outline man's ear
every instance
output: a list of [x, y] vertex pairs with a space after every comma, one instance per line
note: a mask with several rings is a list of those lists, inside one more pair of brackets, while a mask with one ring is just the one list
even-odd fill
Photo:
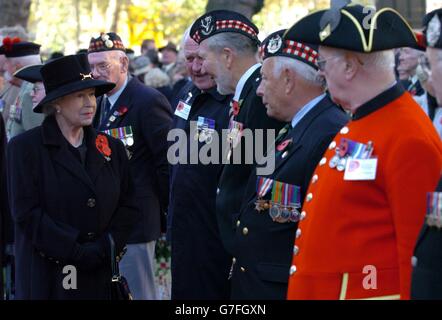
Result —
[[120, 61], [122, 68], [121, 73], [127, 73], [129, 68], [129, 60], [127, 56], [122, 56], [121, 58], [120, 56]]
[[231, 69], [233, 65], [233, 62], [235, 55], [234, 51], [229, 48], [223, 48], [222, 55], [222, 59], [224, 59], [224, 61], [225, 65], [228, 70], [232, 70]]
[[285, 93], [288, 94], [289, 94], [294, 90], [296, 81], [297, 81], [297, 77], [296, 73], [292, 70], [288, 68], [284, 68], [281, 74], [282, 78], [282, 83], [285, 87]]
[[345, 57], [345, 72], [344, 72], [346, 80], [350, 81], [354, 78], [359, 68], [363, 67], [362, 66], [358, 59], [356, 55], [352, 54], [347, 54]]

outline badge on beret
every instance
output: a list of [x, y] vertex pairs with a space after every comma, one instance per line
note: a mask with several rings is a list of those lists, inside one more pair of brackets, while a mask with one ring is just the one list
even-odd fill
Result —
[[110, 36], [107, 34], [102, 34], [101, 39], [102, 39], [104, 43], [107, 48], [112, 48], [114, 44], [113, 43], [111, 39], [110, 41]]
[[200, 21], [201, 25], [201, 33], [206, 36], [212, 33], [212, 32], [214, 28], [213, 20], [212, 16], [206, 16], [205, 18]]
[[275, 53], [280, 50], [280, 49], [282, 45], [282, 37], [281, 39], [280, 35], [275, 35], [277, 36], [271, 38], [269, 41], [267, 48], [267, 51], [272, 54]]
[[429, 46], [434, 47], [438, 41], [440, 37], [441, 31], [441, 23], [439, 18], [437, 14], [435, 14], [431, 20], [428, 25], [427, 34], [427, 41], [429, 45]]

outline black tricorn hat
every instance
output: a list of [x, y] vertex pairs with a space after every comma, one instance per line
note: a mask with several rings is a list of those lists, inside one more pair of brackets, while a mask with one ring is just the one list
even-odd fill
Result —
[[383, 8], [376, 11], [375, 8], [352, 4], [347, 0], [332, 1], [332, 8], [316, 12], [305, 17], [293, 25], [286, 33], [285, 37], [296, 37], [298, 41], [359, 52], [367, 53], [403, 47], [407, 47], [418, 48], [417, 40], [412, 29], [405, 19], [397, 12], [390, 8]]
[[26, 66], [18, 70], [14, 73], [14, 76], [18, 78], [32, 83], [39, 82], [43, 82], [43, 79], [41, 73], [41, 68], [43, 67], [42, 63], [37, 65], [32, 65]]
[[263, 41], [260, 47], [260, 53], [263, 60], [264, 60], [270, 57], [279, 56], [283, 56], [295, 59], [307, 64], [317, 70], [318, 70], [317, 62], [318, 54], [317, 50], [317, 46], [299, 42], [294, 38], [282, 38], [287, 29], [282, 29], [271, 34]]
[[258, 36], [259, 30], [255, 24], [254, 24], [247, 18], [241, 14], [233, 11], [225, 10], [215, 10], [207, 13], [198, 18], [193, 24], [190, 31], [190, 35], [193, 40], [199, 44], [204, 40], [216, 34], [224, 32], [233, 32], [242, 34], [253, 40], [258, 44], [260, 43]]
[[115, 87], [114, 83], [107, 82], [93, 79], [91, 71], [86, 54], [82, 54], [78, 55], [69, 55], [50, 61], [41, 68], [41, 72], [46, 93], [46, 97], [36, 106], [34, 108], [34, 112], [41, 113], [42, 111], [42, 106], [56, 99], [78, 91], [90, 88], [95, 88], [95, 95], [100, 96], [111, 90]]
[[425, 16], [423, 21], [425, 38], [427, 46], [435, 48], [442, 49], [442, 36], [441, 38], [442, 30], [442, 9], [436, 9]]
[[126, 52], [126, 50], [120, 36], [113, 32], [108, 32], [110, 33], [101, 33], [99, 37], [95, 38], [91, 38], [90, 43], [88, 50], [88, 53], [107, 51], [115, 50], [119, 50], [125, 52]]

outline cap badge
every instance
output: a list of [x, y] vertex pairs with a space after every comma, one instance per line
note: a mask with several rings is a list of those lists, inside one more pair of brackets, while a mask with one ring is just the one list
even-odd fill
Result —
[[92, 73], [86, 74], [80, 73], [81, 78], [82, 77], [81, 81], [89, 79], [93, 80]]
[[201, 33], [206, 36], [213, 32], [214, 26], [212, 22], [212, 16], [208, 16], [201, 20], [201, 26], [202, 28]]
[[270, 39], [267, 47], [267, 51], [272, 54], [273, 54], [280, 50], [280, 49], [282, 45], [282, 39], [279, 34]]
[[328, 24], [327, 25], [319, 34], [319, 35], [321, 42], [322, 42], [331, 35], [331, 26], [332, 25]]
[[434, 47], [438, 41], [440, 37], [441, 31], [441, 22], [437, 14], [435, 14], [431, 20], [428, 25], [427, 34], [427, 41], [429, 45], [429, 46]]
[[107, 34], [103, 34], [102, 33], [101, 38], [107, 48], [111, 49], [114, 45], [112, 41], [111, 39], [110, 41], [110, 36]]

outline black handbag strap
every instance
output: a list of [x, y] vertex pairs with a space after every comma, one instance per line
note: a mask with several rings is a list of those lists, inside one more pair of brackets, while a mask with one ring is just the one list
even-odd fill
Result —
[[111, 234], [109, 233], [108, 235], [110, 244], [111, 254], [111, 262], [112, 274], [112, 278], [119, 278], [120, 276], [119, 270], [119, 266], [116, 258], [116, 254], [115, 243], [113, 238]]

